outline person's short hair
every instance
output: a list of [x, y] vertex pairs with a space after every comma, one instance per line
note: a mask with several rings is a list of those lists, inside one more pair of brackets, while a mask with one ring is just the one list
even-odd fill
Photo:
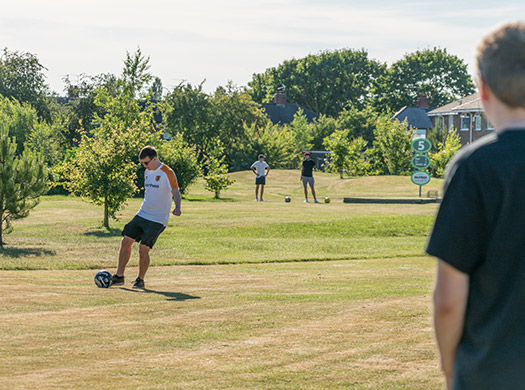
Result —
[[304, 156], [308, 156], [306, 155], [310, 156], [311, 155], [310, 152], [306, 152], [305, 151]]
[[264, 158], [266, 157], [262, 154], [259, 154], [258, 158], [261, 159], [259, 158]]
[[148, 157], [151, 159], [157, 157], [157, 152], [155, 148], [153, 146], [147, 145], [140, 151], [139, 155], [139, 159], [141, 160], [147, 157]]
[[506, 24], [493, 31], [481, 41], [478, 47], [477, 54], [477, 64], [479, 75], [483, 81], [490, 89], [498, 99], [508, 106], [514, 108], [525, 108], [525, 22], [520, 21]]

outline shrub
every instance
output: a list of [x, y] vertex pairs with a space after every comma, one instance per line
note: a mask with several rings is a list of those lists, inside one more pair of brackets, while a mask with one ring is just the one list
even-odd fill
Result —
[[461, 143], [459, 134], [455, 131], [451, 131], [447, 136], [444, 143], [438, 143], [438, 151], [434, 153], [430, 153], [429, 156], [431, 160], [431, 167], [430, 165], [431, 172], [434, 177], [441, 178], [444, 176], [446, 168], [448, 164], [454, 155], [458, 152], [461, 147]]

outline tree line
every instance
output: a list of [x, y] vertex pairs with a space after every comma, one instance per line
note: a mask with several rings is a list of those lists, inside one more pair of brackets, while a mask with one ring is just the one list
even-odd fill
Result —
[[[290, 60], [253, 76], [247, 87], [237, 87], [231, 83], [217, 88], [213, 93], [205, 93], [202, 85], [181, 84], [166, 92], [161, 80], [150, 73], [150, 59], [140, 51], [126, 54], [121, 74], [80, 75], [77, 81], [64, 77], [66, 97], [62, 98], [50, 90], [45, 81], [45, 68], [34, 54], [4, 49], [0, 56], [0, 163], [0, 214], [3, 230], [13, 219], [24, 217], [42, 193], [74, 192], [104, 207], [104, 226], [108, 225], [128, 198], [141, 191], [143, 170], [138, 166], [138, 150], [147, 143], [156, 146], [163, 160], [176, 170], [183, 194], [200, 175], [204, 177], [207, 188], [217, 197], [231, 182], [226, 173], [246, 169], [263, 152], [275, 168], [298, 168], [305, 149], [326, 149], [333, 152], [328, 169], [352, 175], [373, 174], [404, 174], [410, 169], [406, 162], [410, 152], [406, 145], [410, 138], [410, 128], [390, 120], [392, 112], [405, 105], [414, 105], [417, 93], [426, 93], [432, 105], [439, 105], [473, 92], [473, 85], [465, 64], [457, 57], [439, 48], [422, 50], [409, 54], [390, 66], [368, 58], [366, 50], [335, 50]], [[258, 103], [271, 101], [274, 91], [285, 85], [288, 100], [321, 114], [313, 123], [308, 123], [300, 110], [290, 125], [273, 125]], [[8, 200], [8, 193], [23, 193], [22, 199]]]

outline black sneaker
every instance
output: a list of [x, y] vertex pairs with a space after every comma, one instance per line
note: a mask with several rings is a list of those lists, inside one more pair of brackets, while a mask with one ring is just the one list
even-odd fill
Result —
[[133, 288], [139, 289], [143, 289], [145, 286], [144, 280], [138, 277], [137, 277], [132, 287]]
[[124, 276], [119, 276], [115, 274], [112, 277], [112, 284], [113, 286], [124, 285]]

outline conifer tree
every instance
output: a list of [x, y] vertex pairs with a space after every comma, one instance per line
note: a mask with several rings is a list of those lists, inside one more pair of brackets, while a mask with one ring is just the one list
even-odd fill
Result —
[[45, 193], [47, 185], [47, 169], [40, 156], [26, 148], [21, 155], [16, 156], [17, 146], [15, 137], [9, 137], [9, 131], [6, 123], [0, 122], [0, 248], [4, 243], [2, 234], [12, 232], [12, 221], [26, 217], [33, 208], [38, 204], [40, 196]]

